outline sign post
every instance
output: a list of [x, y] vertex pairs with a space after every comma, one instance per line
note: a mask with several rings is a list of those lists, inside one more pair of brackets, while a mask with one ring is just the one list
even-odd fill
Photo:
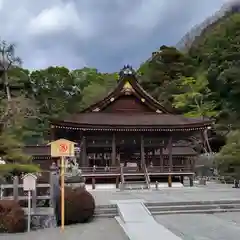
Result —
[[27, 231], [30, 232], [31, 224], [31, 192], [29, 189], [28, 194], [28, 218]]
[[60, 157], [61, 159], [61, 174], [60, 172], [61, 178], [61, 228], [62, 232], [64, 230], [65, 220], [65, 194], [64, 190], [65, 184], [65, 177], [64, 179], [65, 171], [65, 157], [73, 157], [75, 156], [74, 149], [74, 145], [77, 144], [73, 142], [65, 139], [59, 139], [55, 141], [50, 143], [51, 147], [51, 157]]
[[30, 232], [31, 218], [31, 191], [35, 191], [36, 189], [36, 181], [37, 177], [35, 175], [31, 174], [27, 174], [23, 176], [23, 190], [28, 192], [28, 212], [27, 231]]

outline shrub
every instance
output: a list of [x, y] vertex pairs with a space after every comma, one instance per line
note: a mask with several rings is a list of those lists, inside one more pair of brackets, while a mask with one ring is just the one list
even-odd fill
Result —
[[[74, 189], [70, 188], [65, 188], [65, 224], [67, 225], [79, 223], [84, 223], [90, 221], [93, 217], [95, 209], [95, 201], [92, 195], [87, 191], [83, 188], [78, 188]], [[56, 206], [56, 216], [58, 224], [59, 226], [61, 223], [61, 196], [57, 199]]]
[[9, 164], [4, 164], [0, 165], [0, 174], [4, 180], [5, 179], [7, 181], [11, 181], [11, 178], [14, 176], [21, 176], [23, 172], [24, 174], [29, 173], [35, 173], [40, 171], [40, 167], [38, 165], [32, 164], [13, 164], [7, 163]]
[[40, 167], [38, 165], [32, 164], [20, 164], [9, 163], [5, 164], [1, 164], [0, 167], [0, 172], [2, 175], [6, 175], [19, 176], [22, 174], [20, 173], [33, 173], [38, 172], [40, 171]]
[[0, 200], [0, 232], [3, 233], [11, 233], [24, 232], [26, 229], [26, 222], [25, 215], [23, 210], [17, 202], [13, 200]]

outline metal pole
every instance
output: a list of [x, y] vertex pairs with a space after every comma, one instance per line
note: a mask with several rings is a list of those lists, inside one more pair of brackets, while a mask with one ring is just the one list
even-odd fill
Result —
[[64, 229], [65, 221], [64, 216], [65, 218], [65, 203], [64, 205], [65, 198], [64, 187], [65, 183], [64, 182], [65, 166], [64, 157], [61, 157], [61, 228], [62, 232]]
[[28, 194], [28, 226], [27, 229], [29, 233], [30, 231], [31, 217], [31, 192], [29, 189]]

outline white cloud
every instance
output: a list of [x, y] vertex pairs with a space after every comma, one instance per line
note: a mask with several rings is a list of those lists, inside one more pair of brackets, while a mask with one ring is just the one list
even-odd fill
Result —
[[34, 35], [38, 35], [53, 34], [57, 32], [63, 31], [67, 29], [71, 29], [75, 31], [80, 31], [79, 36], [84, 37], [92, 37], [94, 32], [92, 31], [92, 27], [88, 22], [83, 20], [76, 10], [74, 3], [70, 2], [71, 3], [61, 4], [58, 6], [53, 6], [50, 8], [44, 9], [35, 17], [30, 21], [28, 28], [30, 34]]
[[124, 23], [130, 27], [135, 28], [141, 30], [145, 30], [150, 31], [158, 24], [159, 24], [160, 19], [165, 17], [166, 9], [167, 2], [163, 0], [149, 0], [147, 1], [143, 0], [139, 0], [137, 5], [133, 10], [128, 12], [128, 16], [124, 18], [123, 19]]
[[190, 26], [198, 23], [217, 10], [225, 0], [126, 0], [43, 0], [39, 1], [27, 0], [15, 1], [17, 0], [0, 0], [0, 25], [1, 33], [0, 37], [10, 42], [15, 42], [17, 45], [17, 52], [23, 60], [26, 67], [33, 68], [41, 68], [50, 65], [65, 65], [70, 68], [81, 67], [87, 64], [91, 66], [99, 68], [104, 71], [110, 71], [117, 70], [122, 67], [123, 62], [136, 66], [149, 57], [152, 51], [156, 49], [163, 44], [174, 44], [183, 36]]

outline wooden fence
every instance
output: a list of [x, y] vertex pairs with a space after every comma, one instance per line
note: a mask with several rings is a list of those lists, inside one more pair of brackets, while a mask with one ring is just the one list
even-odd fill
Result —
[[[54, 194], [53, 190], [53, 175], [49, 174], [50, 176], [49, 180], [50, 179], [49, 183], [38, 183], [37, 181], [36, 189], [35, 191], [31, 191], [31, 214], [40, 215], [48, 215], [53, 213], [54, 202], [53, 199]], [[23, 208], [26, 214], [27, 214], [28, 210], [27, 205], [28, 196], [28, 192], [24, 191], [23, 189], [23, 185], [20, 178], [18, 177], [14, 177], [12, 183], [10, 184], [1, 184], [0, 187], [0, 199], [3, 200], [14, 200], [18, 201]]]

